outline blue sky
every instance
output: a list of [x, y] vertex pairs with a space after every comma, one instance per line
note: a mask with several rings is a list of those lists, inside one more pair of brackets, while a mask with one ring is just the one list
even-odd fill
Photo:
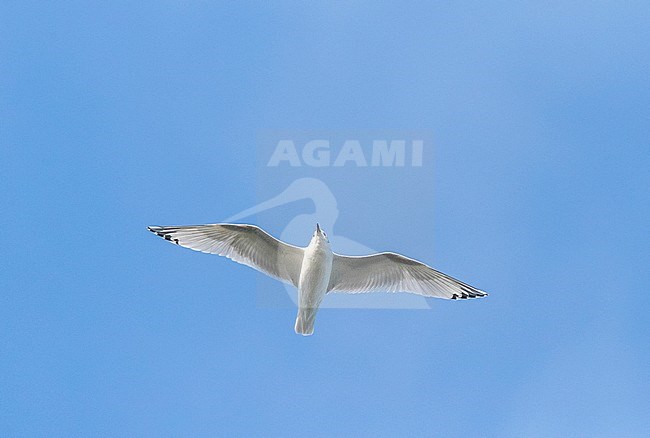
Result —
[[[231, 3], [165, 1], [93, 3], [2, 2], [0, 16], [0, 216], [4, 232], [0, 286], [0, 434], [7, 436], [311, 435], [388, 436], [647, 436], [650, 429], [649, 261], [650, 188], [650, 7], [644, 2], [445, 3], [411, 2]], [[385, 241], [492, 293], [487, 299], [470, 302], [435, 301], [428, 311], [325, 309], [318, 316], [315, 336], [304, 338], [293, 334], [294, 309], [256, 307], [257, 273], [226, 260], [173, 247], [146, 232], [145, 225], [214, 222], [256, 204], [256, 137], [266, 130], [420, 130], [432, 133], [435, 144], [432, 209], [434, 221], [420, 230], [434, 249], [416, 239]], [[389, 237], [397, 216], [407, 223], [412, 215], [392, 213], [366, 219]]]

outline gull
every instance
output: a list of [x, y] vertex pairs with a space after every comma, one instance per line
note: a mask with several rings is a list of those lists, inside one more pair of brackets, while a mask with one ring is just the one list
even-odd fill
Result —
[[298, 289], [298, 312], [295, 324], [295, 333], [307, 336], [313, 334], [316, 314], [325, 294], [332, 293], [406, 292], [423, 296], [455, 300], [484, 297], [487, 293], [436, 270], [421, 262], [393, 252], [384, 252], [363, 256], [346, 256], [332, 252], [327, 234], [317, 224], [309, 245], [304, 248], [282, 242], [255, 225], [224, 223], [188, 226], [148, 226], [149, 230], [168, 241], [193, 250], [227, 257], [234, 261], [248, 266]]

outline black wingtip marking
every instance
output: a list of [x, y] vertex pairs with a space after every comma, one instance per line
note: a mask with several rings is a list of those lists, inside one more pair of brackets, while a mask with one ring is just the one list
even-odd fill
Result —
[[479, 298], [486, 297], [488, 294], [484, 292], [480, 291], [472, 291], [470, 292], [461, 292], [461, 295], [454, 293], [450, 299], [454, 300], [461, 299], [466, 299]]
[[177, 238], [173, 238], [171, 237], [172, 233], [166, 233], [153, 228], [150, 226], [148, 226], [147, 229], [152, 232], [158, 236], [163, 238], [168, 241], [172, 242], [178, 245], [180, 245], [179, 239]]

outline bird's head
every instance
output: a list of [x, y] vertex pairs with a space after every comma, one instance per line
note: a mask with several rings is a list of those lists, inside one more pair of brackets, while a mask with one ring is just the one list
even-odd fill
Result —
[[316, 228], [313, 235], [312, 240], [315, 239], [322, 241], [328, 242], [329, 244], [329, 240], [326, 233], [321, 229], [319, 224], [317, 222], [316, 227]]

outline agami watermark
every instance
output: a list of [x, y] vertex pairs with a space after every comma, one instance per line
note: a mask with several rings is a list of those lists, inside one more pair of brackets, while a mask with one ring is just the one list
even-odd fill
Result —
[[421, 167], [423, 162], [423, 149], [424, 143], [423, 139], [372, 140], [369, 145], [364, 145], [360, 139], [347, 139], [340, 145], [332, 145], [332, 141], [325, 139], [313, 139], [302, 144], [290, 139], [280, 139], [277, 144], [266, 166], [273, 167], [287, 165], [293, 167], [307, 166], [316, 167], [342, 167], [346, 166], [367, 167], [402, 167], [406, 166]]
[[[421, 248], [430, 246], [430, 232], [424, 235], [408, 223], [412, 221], [433, 223], [432, 212], [433, 189], [432, 140], [428, 132], [311, 132], [287, 130], [279, 132], [264, 132], [258, 136], [257, 187], [257, 203], [224, 220], [257, 224], [281, 240], [294, 245], [306, 246], [317, 222], [327, 233], [334, 252], [347, 255], [365, 255], [383, 251], [402, 251], [411, 253], [412, 246], [399, 247], [409, 241]], [[320, 307], [354, 308], [427, 309], [431, 307], [427, 298], [417, 295], [401, 293], [372, 293], [368, 294], [328, 294]], [[258, 283], [258, 304], [262, 307], [287, 307], [297, 303], [296, 288], [284, 287], [260, 275]]]

